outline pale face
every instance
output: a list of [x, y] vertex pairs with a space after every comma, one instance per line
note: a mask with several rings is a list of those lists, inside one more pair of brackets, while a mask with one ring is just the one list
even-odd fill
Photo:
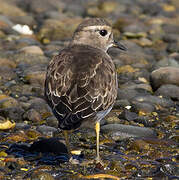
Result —
[[83, 44], [93, 46], [93, 47], [102, 49], [103, 51], [107, 51], [110, 46], [111, 48], [114, 44], [113, 36], [112, 32], [112, 28], [109, 26], [102, 26], [99, 25], [95, 26], [91, 26], [85, 27], [80, 31], [75, 33], [73, 39], [72, 43], [75, 44]]

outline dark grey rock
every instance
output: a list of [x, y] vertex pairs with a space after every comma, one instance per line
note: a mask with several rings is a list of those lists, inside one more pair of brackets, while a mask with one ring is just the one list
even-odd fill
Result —
[[142, 111], [147, 113], [151, 113], [151, 112], [155, 111], [155, 105], [151, 103], [147, 102], [135, 102], [134, 100], [133, 104], [134, 110], [137, 111]]
[[30, 129], [31, 126], [25, 123], [16, 123], [15, 129], [18, 130], [25, 130]]
[[2, 15], [0, 15], [0, 21], [5, 23], [6, 24], [10, 27], [11, 27], [15, 24], [6, 16]]
[[178, 43], [174, 43], [176, 42], [172, 43], [169, 43], [167, 47], [167, 51], [170, 53], [177, 52], [179, 51], [179, 48]]
[[165, 84], [167, 85], [163, 85], [158, 89], [156, 89], [158, 90], [154, 93], [159, 96], [160, 95], [164, 96], [162, 97], [167, 97], [172, 99], [175, 100], [179, 100], [179, 86], [174, 85], [170, 84]]
[[21, 0], [19, 3], [19, 4], [22, 8], [27, 9], [31, 12], [39, 14], [44, 12], [52, 10], [56, 10], [56, 11], [61, 9], [61, 11], [64, 7], [64, 3], [60, 2], [62, 1], [54, 0], [50, 0], [52, 1], [47, 0], [43, 0], [43, 4], [41, 0], [30, 0], [32, 1], [26, 0]]
[[130, 102], [126, 99], [122, 99], [120, 100], [116, 100], [114, 106], [115, 109], [120, 109], [122, 106], [123, 108], [130, 105]]
[[141, 86], [133, 85], [133, 88], [132, 85], [130, 89], [130, 86], [125, 88], [120, 89], [119, 87], [118, 92], [117, 100], [127, 99], [130, 103], [130, 100], [139, 95], [149, 95], [150, 93], [149, 91], [144, 88], [146, 87], [142, 87], [142, 84]]
[[118, 115], [119, 119], [124, 119], [128, 121], [133, 121], [137, 119], [138, 117], [138, 116], [135, 112], [127, 111], [129, 110], [124, 110], [119, 116]]
[[20, 107], [11, 107], [7, 108], [4, 108], [0, 109], [0, 115], [11, 120], [16, 121], [14, 122], [18, 122], [22, 121], [22, 118], [25, 111]]
[[36, 129], [36, 130], [45, 135], [49, 136], [53, 136], [54, 133], [58, 131], [58, 129], [50, 126], [42, 125], [40, 127], [39, 125]]
[[19, 24], [31, 26], [31, 27], [36, 25], [36, 22], [33, 16], [31, 15], [27, 15], [23, 16], [17, 16], [15, 17], [11, 16], [10, 19], [12, 20], [14, 24]]
[[164, 58], [160, 60], [154, 65], [153, 69], [156, 70], [163, 67], [173, 67], [177, 68], [175, 67], [179, 68], [179, 62], [175, 59], [171, 57], [172, 58]]
[[47, 125], [53, 127], [58, 128], [58, 121], [55, 116], [50, 116], [46, 118], [46, 121]]
[[25, 44], [26, 46], [31, 45], [38, 45], [39, 47], [40, 43], [34, 39], [26, 37], [22, 37], [22, 38], [16, 40], [15, 42], [18, 44]]
[[141, 102], [151, 103], [153, 105], [159, 105], [166, 108], [172, 107], [174, 106], [174, 102], [169, 99], [163, 98], [163, 97], [161, 98], [156, 96], [148, 95], [142, 96], [144, 95], [140, 95], [135, 97], [132, 99], [133, 104], [134, 103], [143, 103]]
[[31, 104], [29, 108], [32, 109], [34, 109], [41, 114], [46, 114], [44, 113], [50, 112], [50, 111], [49, 107], [44, 99], [40, 98], [34, 98], [28, 102]]
[[128, 138], [133, 137], [137, 137], [144, 138], [142, 137], [152, 138], [156, 137], [156, 133], [151, 129], [143, 127], [131, 126], [132, 125], [115, 124], [109, 124], [101, 127], [101, 131], [104, 133], [110, 134], [108, 135], [112, 137], [111, 138], [115, 140], [119, 140]]
[[38, 112], [34, 109], [29, 109], [28, 111], [24, 113], [23, 118], [26, 120], [33, 121], [31, 122], [37, 123], [41, 121], [42, 119], [42, 118], [39, 112]]

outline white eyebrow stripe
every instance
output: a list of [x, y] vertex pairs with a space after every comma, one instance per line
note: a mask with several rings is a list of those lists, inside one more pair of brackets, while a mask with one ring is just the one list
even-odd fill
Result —
[[84, 27], [83, 29], [84, 31], [89, 30], [94, 30], [99, 29], [100, 30], [104, 29], [109, 30], [111, 29], [110, 26], [105, 26], [100, 25], [96, 26], [92, 26]]

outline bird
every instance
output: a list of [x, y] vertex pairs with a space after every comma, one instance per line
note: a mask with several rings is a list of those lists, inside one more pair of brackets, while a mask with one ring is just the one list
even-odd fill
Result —
[[45, 82], [45, 88], [44, 96], [54, 115], [57, 119], [59, 124], [58, 127], [64, 131], [67, 146], [69, 146], [67, 135], [70, 130], [74, 130], [80, 128], [85, 123], [89, 124], [94, 123], [96, 132], [96, 161], [97, 163], [101, 161], [99, 151], [100, 120], [104, 118], [111, 110], [113, 106], [117, 96], [118, 83], [117, 80], [117, 75], [113, 61], [107, 52], [108, 48], [115, 47], [126, 51], [126, 47], [113, 39], [113, 34], [111, 25], [107, 20], [100, 18], [87, 18], [81, 22], [76, 29], [69, 44], [63, 49], [59, 51], [58, 55], [54, 56], [48, 64]]

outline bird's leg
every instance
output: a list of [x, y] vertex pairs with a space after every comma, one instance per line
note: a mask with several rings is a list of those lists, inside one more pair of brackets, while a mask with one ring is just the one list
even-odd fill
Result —
[[67, 130], [64, 130], [63, 132], [65, 139], [65, 141], [69, 155], [71, 155], [71, 150], [69, 142], [69, 138]]
[[96, 148], [97, 154], [96, 161], [97, 163], [101, 162], [99, 152], [99, 139], [100, 127], [100, 123], [101, 122], [97, 121], [95, 126], [96, 134]]

